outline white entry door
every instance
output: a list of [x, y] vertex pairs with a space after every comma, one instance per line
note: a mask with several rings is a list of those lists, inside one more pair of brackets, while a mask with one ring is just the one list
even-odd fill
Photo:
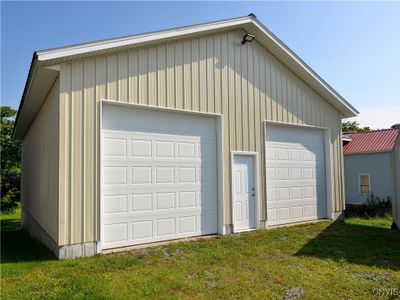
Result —
[[157, 111], [108, 105], [104, 105], [102, 125], [102, 229], [102, 245], [103, 249], [216, 233], [217, 229], [217, 156], [215, 119], [211, 117], [198, 116], [179, 113]]
[[324, 142], [324, 134], [322, 130], [316, 129], [275, 125], [267, 125], [266, 130], [266, 156], [267, 220], [267, 225], [275, 225], [312, 220], [326, 217], [326, 201], [325, 165]]
[[254, 157], [251, 155], [234, 155], [233, 162], [233, 202], [234, 207], [233, 211], [234, 215], [234, 230], [235, 232], [247, 230], [256, 227], [255, 220], [255, 198], [256, 194], [254, 176]]

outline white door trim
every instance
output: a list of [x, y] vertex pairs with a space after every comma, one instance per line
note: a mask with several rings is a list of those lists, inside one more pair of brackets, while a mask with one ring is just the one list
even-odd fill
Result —
[[103, 178], [103, 164], [102, 160], [103, 148], [103, 141], [102, 124], [103, 104], [102, 100], [100, 100], [99, 115], [99, 124], [98, 133], [99, 139], [98, 143], [99, 151], [98, 159], [99, 173], [99, 180], [98, 184], [99, 188], [99, 197], [98, 201], [100, 201], [99, 206], [98, 204], [99, 209], [98, 214], [98, 222], [95, 223], [98, 227], [99, 240], [97, 242], [96, 249], [97, 253], [101, 253], [102, 251], [102, 241], [104, 240], [103, 236], [103, 232], [102, 215], [104, 209], [103, 206], [103, 192], [102, 188]]
[[140, 104], [119, 102], [119, 101], [104, 99], [100, 99], [99, 120], [99, 125], [98, 132], [100, 145], [99, 146], [100, 152], [98, 157], [99, 173], [99, 192], [100, 196], [98, 200], [100, 201], [98, 215], [99, 221], [97, 222], [98, 226], [100, 240], [96, 242], [97, 246], [97, 253], [102, 253], [102, 241], [104, 240], [102, 226], [102, 213], [104, 209], [103, 206], [103, 193], [102, 189], [103, 177], [103, 167], [102, 163], [103, 145], [103, 141], [102, 127], [103, 122], [102, 117], [103, 105], [111, 105], [124, 106], [130, 108], [144, 109], [179, 113], [209, 116], [214, 116], [216, 120], [217, 152], [217, 176], [218, 202], [217, 204], [218, 210], [217, 214], [218, 218], [218, 234], [223, 235], [228, 233], [224, 225], [226, 223], [224, 213], [225, 209], [224, 200], [224, 158], [223, 160], [224, 147], [223, 114], [214, 113], [200, 112], [188, 110], [163, 107], [153, 106]]
[[177, 113], [177, 112], [193, 114], [199, 115], [212, 116], [214, 116], [219, 117], [223, 115], [219, 113], [215, 113], [196, 111], [185, 109], [166, 107], [157, 106], [142, 104], [125, 102], [106, 99], [101, 99], [101, 102], [105, 104], [135, 108], [139, 108], [152, 110], [165, 111], [169, 111]]
[[[231, 151], [230, 163], [231, 167], [230, 175], [231, 179], [231, 199], [230, 203], [231, 207], [231, 216], [232, 232], [237, 232], [235, 229], [235, 218], [236, 212], [234, 202], [234, 196], [233, 198], [234, 192], [233, 173], [234, 155], [246, 155], [254, 157], [253, 162], [254, 182], [256, 195], [254, 200], [255, 202], [255, 219], [256, 229], [265, 229], [260, 223], [261, 218], [260, 213], [260, 209], [261, 205], [260, 200], [261, 199], [260, 194], [260, 188], [259, 165], [259, 156], [258, 152], [246, 151]], [[249, 230], [254, 230], [253, 228]]]
[[328, 130], [329, 128], [330, 127], [325, 127], [312, 125], [304, 124], [298, 124], [288, 123], [277, 121], [266, 120], [262, 121], [266, 124], [273, 125], [281, 125], [289, 127], [303, 128], [318, 129]]
[[[264, 146], [264, 168], [266, 169], [266, 139], [267, 125], [276, 125], [290, 127], [319, 130], [323, 131], [324, 141], [324, 151], [325, 165], [326, 199], [327, 203], [326, 208], [327, 209], [326, 214], [327, 218], [334, 219], [333, 206], [333, 168], [332, 170], [333, 162], [332, 140], [331, 137], [331, 129], [327, 127], [323, 127], [311, 125], [301, 124], [296, 124], [280, 122], [276, 121], [264, 120]], [[267, 224], [268, 215], [267, 214], [267, 205], [265, 202], [265, 224]], [[266, 202], [268, 201], [267, 196], [267, 180], [265, 176], [265, 192]]]

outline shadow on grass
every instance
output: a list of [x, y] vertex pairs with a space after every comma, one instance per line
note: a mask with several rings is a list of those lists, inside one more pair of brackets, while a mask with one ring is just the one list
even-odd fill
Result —
[[14, 219], [6, 219], [0, 220], [1, 226], [1, 263], [28, 262], [36, 262], [56, 259], [53, 253], [40, 243], [30, 237], [28, 233], [21, 228], [21, 220], [16, 218]]
[[350, 224], [343, 221], [336, 221], [316, 237], [303, 246], [296, 254], [298, 256], [306, 256], [345, 262], [349, 263], [387, 268], [395, 270], [400, 270], [400, 233], [390, 229], [363, 225], [355, 224]]

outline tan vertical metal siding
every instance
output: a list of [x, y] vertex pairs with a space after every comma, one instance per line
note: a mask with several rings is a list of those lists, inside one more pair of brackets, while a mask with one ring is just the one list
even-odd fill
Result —
[[58, 226], [58, 169], [59, 158], [58, 160], [59, 142], [58, 132], [59, 124], [59, 80], [57, 79], [25, 136], [22, 142], [22, 175], [21, 198], [23, 208], [32, 216], [56, 242], [58, 238], [58, 234], [57, 230]]
[[[105, 56], [100, 56], [79, 62], [62, 63], [60, 76], [61, 84], [61, 126], [60, 177], [61, 184], [60, 195], [60, 244], [97, 240], [99, 231], [98, 207], [99, 203], [99, 122], [100, 100], [104, 99], [205, 112], [215, 112], [224, 114], [224, 141], [225, 147], [224, 160], [225, 188], [226, 220], [230, 224], [230, 150], [257, 151], [264, 162], [263, 139], [263, 120], [268, 120], [327, 127], [331, 129], [333, 157], [333, 171], [334, 211], [341, 211], [343, 207], [343, 172], [340, 132], [340, 114], [260, 45], [255, 41], [244, 46], [240, 43], [244, 33], [240, 31], [233, 31], [196, 38], [182, 40]], [[260, 166], [261, 184], [265, 182], [265, 168]], [[266, 199], [263, 188], [262, 199]]]

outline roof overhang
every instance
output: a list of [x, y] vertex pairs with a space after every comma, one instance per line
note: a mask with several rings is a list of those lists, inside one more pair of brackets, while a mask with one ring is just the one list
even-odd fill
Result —
[[388, 150], [374, 151], [357, 152], [345, 153], [342, 154], [345, 156], [357, 155], [374, 154], [380, 154], [389, 153], [393, 152], [393, 148], [392, 150]]
[[341, 113], [343, 118], [354, 117], [359, 112], [320, 77], [303, 61], [279, 39], [251, 14], [249, 16], [195, 25], [148, 33], [98, 41], [39, 51], [35, 52], [33, 58], [18, 112], [13, 137], [22, 138], [27, 130], [57, 77], [59, 70], [57, 66], [61, 63], [73, 60], [135, 48], [142, 47], [167, 41], [208, 34], [216, 32], [241, 29], [255, 36], [256, 40], [295, 74], [305, 82], [323, 98]]
[[348, 134], [343, 134], [342, 136], [342, 140], [348, 142], [352, 141], [352, 140], [351, 136], [347, 135]]

